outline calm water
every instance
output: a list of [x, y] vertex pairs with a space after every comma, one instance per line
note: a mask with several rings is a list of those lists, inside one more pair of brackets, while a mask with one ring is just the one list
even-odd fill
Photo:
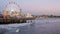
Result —
[[28, 23], [18, 24], [14, 24], [4, 25], [0, 25], [0, 34], [60, 34], [60, 18], [48, 18], [50, 19], [46, 19], [36, 20], [32, 20], [32, 22]]

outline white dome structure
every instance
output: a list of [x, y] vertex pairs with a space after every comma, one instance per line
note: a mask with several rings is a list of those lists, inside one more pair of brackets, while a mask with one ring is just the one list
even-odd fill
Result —
[[27, 13], [26, 16], [26, 18], [34, 17], [29, 13]]

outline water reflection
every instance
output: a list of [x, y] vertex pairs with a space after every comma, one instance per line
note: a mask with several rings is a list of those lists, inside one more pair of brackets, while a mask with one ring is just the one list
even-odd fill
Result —
[[[3, 29], [1, 30], [0, 29], [1, 33], [3, 32], [2, 30], [4, 30], [5, 28], [7, 32], [4, 31], [6, 33], [7, 34], [11, 33], [9, 34], [16, 33], [14, 34], [18, 33], [21, 34], [19, 33], [24, 34], [32, 34], [34, 29], [34, 25], [29, 23], [24, 23], [26, 24], [16, 24], [4, 25], [0, 25], [0, 28]], [[16, 32], [16, 30], [18, 30], [19, 28], [19, 32]]]
[[[7, 26], [8, 25], [0, 25], [0, 34], [3, 30], [4, 33], [2, 34], [60, 34], [60, 19], [45, 19], [43, 20], [33, 20], [33, 22], [31, 23], [17, 24], [11, 24]], [[6, 32], [4, 32], [5, 29]], [[2, 29], [1, 30], [1, 28], [2, 28]]]

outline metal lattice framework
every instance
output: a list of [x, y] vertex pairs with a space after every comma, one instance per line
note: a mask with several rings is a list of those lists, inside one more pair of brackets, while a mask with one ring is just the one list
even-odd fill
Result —
[[[17, 16], [17, 12], [20, 16], [21, 14], [21, 10], [20, 5], [16, 4], [18, 3], [13, 2], [9, 2], [5, 7], [4, 12], [3, 10], [4, 15], [5, 15], [9, 14], [9, 11], [8, 14], [6, 8], [8, 7], [8, 6], [13, 4], [17, 6], [19, 10], [19, 12], [15, 11], [10, 13], [11, 14], [10, 15], [11, 17], [13, 12], [15, 16], [16, 13]], [[12, 9], [11, 11], [13, 11]]]
[[19, 5], [15, 2], [8, 2], [10, 3], [6, 4], [5, 9], [10, 5], [14, 5], [13, 4], [17, 6], [19, 10], [21, 9], [20, 6], [21, 5]]

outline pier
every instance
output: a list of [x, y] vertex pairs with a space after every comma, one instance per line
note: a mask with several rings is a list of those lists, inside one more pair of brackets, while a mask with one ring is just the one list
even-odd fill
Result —
[[[0, 24], [4, 24], [17, 23], [26, 23], [27, 20], [32, 20], [36, 18], [34, 17], [29, 13], [26, 14], [22, 13], [22, 10], [20, 6], [18, 6], [20, 5], [15, 2], [9, 2], [6, 6], [6, 7], [2, 12], [2, 17], [4, 18], [0, 18]], [[13, 8], [13, 6], [14, 6], [14, 7]]]
[[27, 20], [34, 20], [36, 18], [22, 18], [18, 19], [14, 18], [15, 19], [11, 18], [5, 19], [4, 18], [0, 18], [0, 24], [8, 24], [19, 23], [26, 23]]

